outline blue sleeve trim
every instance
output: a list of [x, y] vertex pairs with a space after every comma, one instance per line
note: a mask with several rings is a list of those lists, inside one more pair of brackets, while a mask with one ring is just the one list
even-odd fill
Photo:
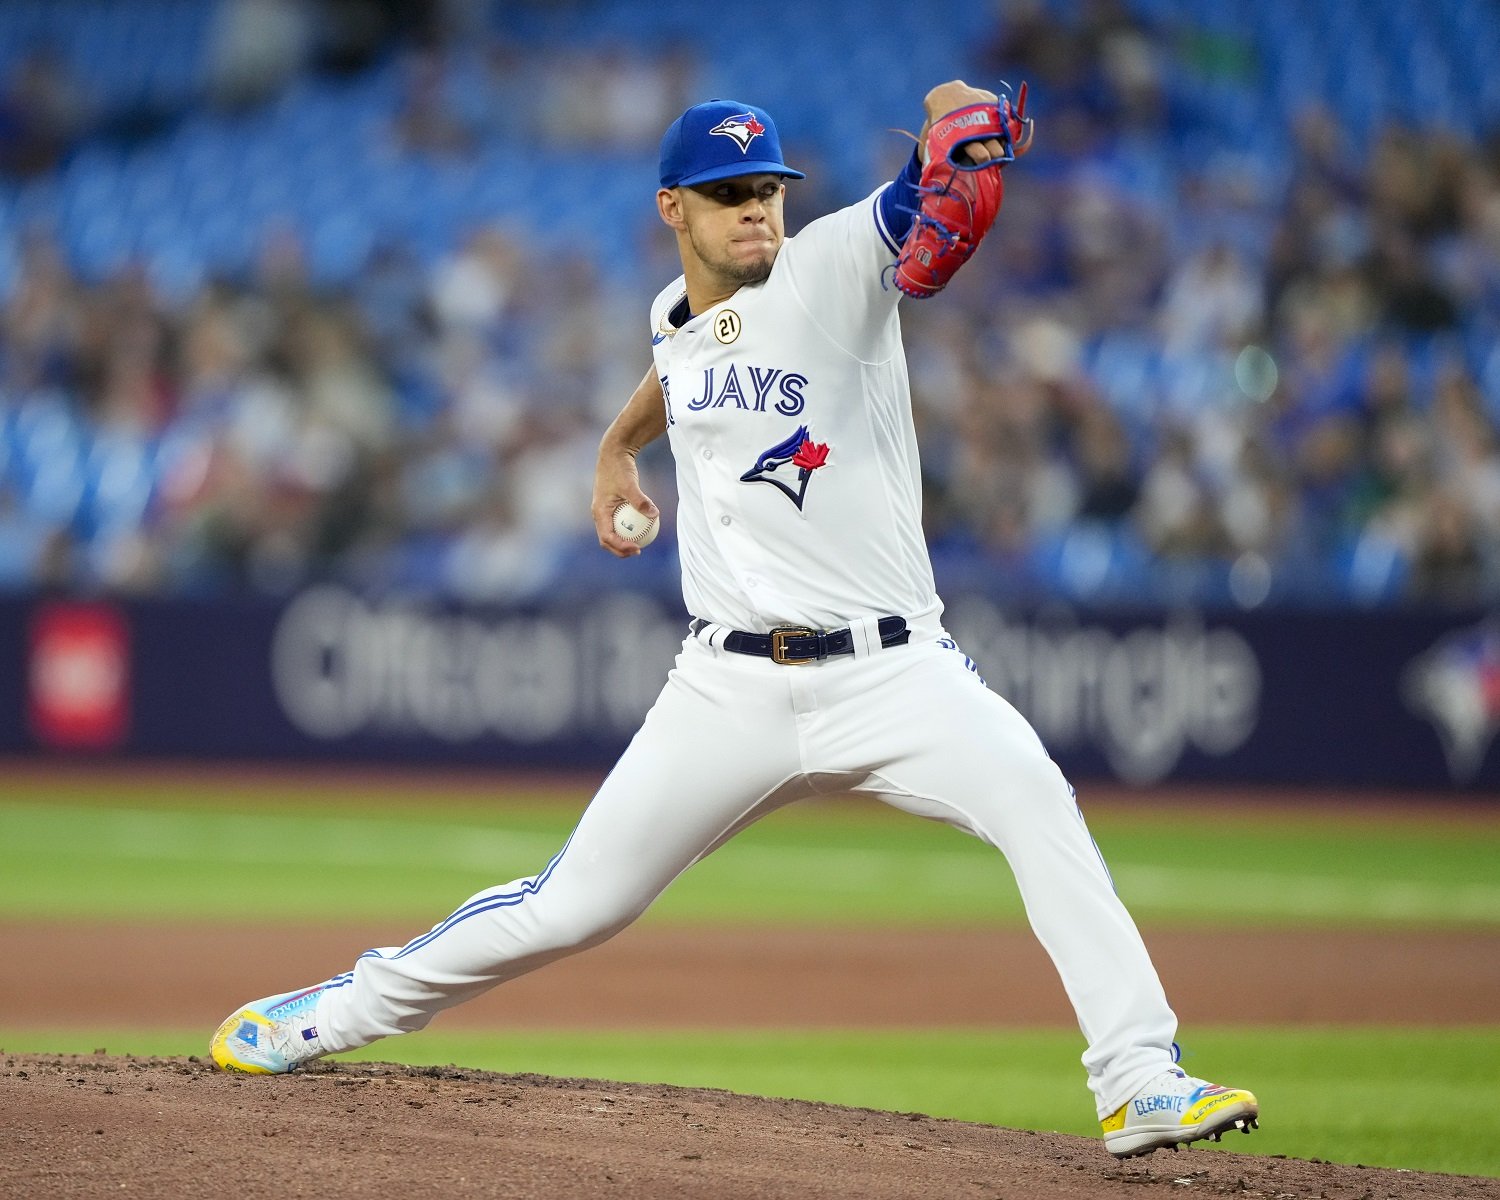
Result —
[[892, 253], [898, 253], [913, 223], [913, 210], [918, 207], [917, 187], [920, 181], [922, 167], [915, 150], [900, 175], [878, 194], [875, 205], [876, 223], [883, 240]]

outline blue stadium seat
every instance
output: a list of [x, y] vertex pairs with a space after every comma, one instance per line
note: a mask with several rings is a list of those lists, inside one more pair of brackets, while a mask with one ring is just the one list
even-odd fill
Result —
[[1159, 364], [1158, 353], [1154, 343], [1141, 335], [1129, 331], [1103, 335], [1086, 354], [1086, 369], [1094, 384], [1109, 401], [1112, 408], [1129, 422], [1140, 424], [1148, 422], [1156, 409], [1159, 397], [1157, 376]]
[[1403, 548], [1399, 543], [1374, 529], [1346, 538], [1337, 549], [1332, 564], [1332, 572], [1337, 585], [1339, 600], [1365, 606], [1374, 606], [1399, 601], [1403, 596], [1411, 571], [1411, 564]]
[[22, 409], [17, 427], [21, 454], [16, 478], [21, 488], [21, 506], [28, 516], [59, 526], [71, 523], [77, 514], [82, 500], [85, 483], [83, 467], [83, 433], [61, 399], [48, 397], [35, 400]]
[[113, 534], [138, 527], [144, 518], [153, 492], [154, 478], [152, 467], [153, 447], [145, 438], [132, 434], [110, 433], [96, 437], [88, 452], [84, 466], [85, 486], [82, 499], [90, 529]]

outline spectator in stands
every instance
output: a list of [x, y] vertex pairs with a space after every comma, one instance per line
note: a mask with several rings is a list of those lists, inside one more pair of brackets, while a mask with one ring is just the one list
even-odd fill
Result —
[[1464, 606], [1471, 604], [1482, 594], [1486, 575], [1494, 572], [1486, 563], [1474, 521], [1460, 497], [1447, 487], [1437, 487], [1424, 501], [1411, 580], [1411, 594], [1415, 599], [1447, 605]]
[[1155, 553], [1166, 558], [1203, 558], [1220, 554], [1225, 547], [1223, 532], [1211, 494], [1197, 467], [1194, 443], [1190, 431], [1180, 427], [1170, 427], [1163, 432], [1163, 445], [1147, 471], [1133, 516], [1146, 543]]
[[462, 157], [473, 152], [477, 144], [475, 135], [448, 100], [448, 63], [444, 53], [435, 49], [413, 53], [404, 65], [402, 105], [395, 121], [396, 135], [403, 148], [410, 152], [440, 156]]
[[21, 178], [39, 177], [57, 169], [70, 149], [87, 128], [92, 116], [82, 88], [58, 53], [46, 46], [31, 50], [12, 66], [0, 89], [0, 174]]
[[1237, 251], [1223, 242], [1213, 244], [1181, 264], [1168, 282], [1161, 315], [1162, 336], [1168, 353], [1183, 354], [1222, 349], [1243, 344], [1258, 330], [1262, 319], [1261, 287]]
[[277, 98], [306, 66], [312, 50], [312, 31], [307, 5], [296, 0], [229, 0], [218, 7], [208, 51], [208, 88], [211, 102], [230, 110], [251, 108]]
[[1460, 319], [1457, 307], [1423, 260], [1421, 249], [1404, 229], [1387, 227], [1379, 232], [1370, 264], [1373, 291], [1383, 297], [1382, 316], [1397, 329], [1414, 333], [1429, 333], [1454, 328]]
[[80, 334], [80, 290], [52, 237], [35, 228], [22, 237], [18, 279], [3, 314], [3, 380], [6, 392], [21, 393], [44, 388], [67, 388], [77, 384], [77, 351]]
[[1140, 484], [1135, 472], [1130, 445], [1117, 416], [1105, 405], [1092, 405], [1086, 411], [1078, 427], [1074, 442], [1079, 491], [1076, 515], [1082, 521], [1122, 522], [1136, 506], [1140, 496]]
[[167, 362], [173, 350], [168, 325], [142, 272], [126, 272], [89, 296], [82, 307], [79, 358], [81, 398], [99, 428], [148, 437], [164, 429], [176, 412], [177, 397]]
[[519, 246], [499, 228], [490, 227], [472, 233], [456, 251], [441, 259], [432, 273], [429, 292], [431, 305], [442, 334], [470, 334], [483, 338], [498, 338], [507, 310], [521, 282], [522, 263]]

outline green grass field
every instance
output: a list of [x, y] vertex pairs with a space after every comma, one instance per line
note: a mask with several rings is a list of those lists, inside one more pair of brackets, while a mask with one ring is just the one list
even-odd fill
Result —
[[[399, 800], [383, 790], [374, 800], [354, 788], [232, 787], [215, 794], [200, 784], [72, 784], [52, 795], [44, 784], [0, 784], [0, 916], [98, 916], [97, 895], [111, 895], [111, 916], [213, 921], [238, 915], [427, 918], [482, 887], [532, 874], [562, 845], [585, 800], [523, 793], [489, 804], [441, 791]], [[1189, 824], [1180, 811], [1091, 813], [1090, 823], [1121, 893], [1138, 920], [1216, 926], [1230, 917], [1259, 925], [1432, 925], [1500, 927], [1500, 822], [1381, 825], [1350, 815], [1264, 816], [1239, 808], [1215, 816], [1209, 807]], [[829, 802], [776, 813], [684, 876], [655, 906], [646, 920], [750, 923], [832, 921], [870, 924], [943, 925], [1022, 921], [1013, 881], [990, 848], [954, 831], [861, 802]]]
[[[515, 794], [487, 803], [471, 791], [370, 792], [354, 786], [234, 783], [190, 782], [0, 782], [0, 919], [98, 919], [101, 894], [113, 919], [214, 921], [228, 918], [383, 917], [427, 921], [479, 887], [532, 873], [561, 845], [585, 798]], [[1376, 822], [1356, 812], [1261, 815], [1240, 806], [1198, 814], [1113, 807], [1089, 818], [1123, 895], [1139, 919], [1160, 925], [1422, 927], [1500, 930], [1500, 823], [1494, 819]], [[355, 1057], [714, 1087], [1080, 1133], [1096, 1132], [1081, 1084], [1078, 1036], [1058, 1031], [910, 1031], [815, 1034], [797, 1032], [555, 1033], [481, 1037], [432, 1031], [372, 1047]], [[1226, 1028], [1185, 1030], [1188, 1068], [1256, 1087], [1268, 1114], [1260, 1134], [1224, 1144], [1234, 1150], [1500, 1176], [1494, 1113], [1500, 1110], [1500, 1028]], [[868, 806], [831, 802], [777, 814], [683, 877], [645, 919], [660, 922], [969, 926], [1020, 921], [1019, 901], [994, 852], [952, 831]], [[7, 1029], [0, 1010], [0, 1047], [13, 1051], [201, 1054], [203, 1032]]]

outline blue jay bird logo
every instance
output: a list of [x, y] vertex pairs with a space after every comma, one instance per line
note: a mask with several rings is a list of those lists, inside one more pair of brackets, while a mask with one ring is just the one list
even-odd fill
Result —
[[[764, 451], [757, 458], [755, 466], [741, 475], [740, 482], [765, 482], [781, 490], [801, 511], [811, 474], [826, 464], [829, 451], [827, 443], [816, 443], [811, 440], [807, 426], [803, 425], [787, 438]], [[787, 467], [796, 468], [795, 487], [792, 482], [792, 472]], [[782, 470], [782, 475], [778, 478], [774, 473]]]
[[1500, 726], [1500, 623], [1491, 618], [1448, 635], [1410, 662], [1403, 672], [1403, 694], [1409, 708], [1432, 723], [1438, 735], [1453, 779], [1464, 784], [1478, 775]]
[[732, 138], [741, 150], [742, 154], [747, 152], [751, 142], [765, 132], [766, 126], [758, 120], [754, 112], [747, 112], [726, 118], [709, 131], [710, 135], [720, 135]]

